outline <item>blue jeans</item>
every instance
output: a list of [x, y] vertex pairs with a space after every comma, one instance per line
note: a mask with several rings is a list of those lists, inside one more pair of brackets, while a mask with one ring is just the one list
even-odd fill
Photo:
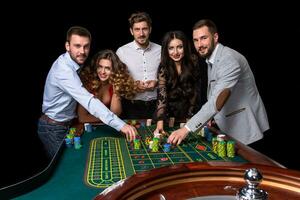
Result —
[[69, 130], [69, 126], [65, 126], [56, 124], [50, 123], [42, 119], [39, 119], [38, 124], [38, 135], [45, 148], [47, 155], [50, 159], [52, 159], [64, 141], [64, 139]]

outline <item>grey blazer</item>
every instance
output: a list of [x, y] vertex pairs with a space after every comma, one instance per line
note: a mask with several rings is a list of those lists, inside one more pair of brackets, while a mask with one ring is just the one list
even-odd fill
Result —
[[[255, 142], [263, 137], [263, 132], [269, 129], [269, 124], [265, 108], [257, 88], [253, 74], [245, 57], [236, 51], [219, 43], [208, 62], [213, 65], [208, 65], [208, 84], [207, 97], [208, 101], [202, 106], [201, 110], [188, 121], [186, 125], [191, 131], [196, 131], [204, 126], [213, 116], [220, 129], [227, 134], [245, 144], [249, 144]], [[216, 101], [218, 96], [225, 88], [229, 88], [231, 92], [231, 95], [219, 113], [216, 107]]]

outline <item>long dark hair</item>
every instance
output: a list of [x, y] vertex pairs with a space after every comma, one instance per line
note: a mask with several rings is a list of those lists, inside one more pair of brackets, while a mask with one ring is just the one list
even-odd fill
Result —
[[[161, 61], [160, 63], [159, 70], [164, 70], [164, 74], [166, 75], [167, 84], [167, 89], [175, 90], [179, 81], [183, 87], [185, 87], [181, 89], [185, 89], [185, 94], [189, 93], [194, 91], [195, 86], [196, 76], [197, 74], [195, 69], [197, 64], [197, 56], [192, 53], [191, 47], [190, 43], [185, 34], [181, 31], [171, 31], [166, 33], [162, 41]], [[170, 57], [168, 51], [168, 47], [170, 42], [175, 38], [181, 40], [183, 44], [184, 53], [184, 57], [182, 58], [181, 65], [181, 73], [179, 77], [176, 68], [175, 63]]]

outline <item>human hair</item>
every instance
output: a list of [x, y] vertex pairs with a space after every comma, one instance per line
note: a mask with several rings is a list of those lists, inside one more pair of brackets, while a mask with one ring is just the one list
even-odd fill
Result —
[[211, 34], [214, 34], [218, 32], [216, 24], [211, 20], [209, 19], [203, 19], [198, 21], [194, 24], [193, 29], [194, 30], [195, 30], [204, 26], [207, 26]]
[[152, 27], [152, 21], [148, 13], [144, 12], [138, 12], [131, 14], [131, 15], [128, 20], [129, 22], [130, 29], [131, 28], [133, 28], [133, 25], [136, 23], [142, 22], [144, 21], [149, 25], [147, 26]]
[[88, 37], [91, 41], [92, 37], [91, 39], [91, 34], [86, 28], [79, 26], [73, 26], [69, 28], [66, 35], [66, 41], [69, 42], [70, 42], [70, 39], [72, 35], [77, 35], [85, 37]]
[[91, 60], [90, 65], [84, 67], [80, 74], [80, 77], [82, 81], [84, 86], [92, 93], [97, 93], [102, 84], [102, 83], [98, 76], [97, 71], [98, 66], [99, 68], [99, 63], [101, 59], [109, 59], [112, 63], [112, 72], [109, 78], [109, 83], [114, 86], [114, 92], [121, 97], [128, 99], [132, 99], [138, 91], [137, 86], [134, 80], [130, 75], [128, 71], [127, 67], [112, 50], [106, 49], [99, 52], [95, 54]]
[[[164, 70], [164, 72], [168, 78], [167, 79], [167, 88], [169, 87], [171, 89], [176, 89], [177, 82], [180, 81], [186, 89], [186, 93], [192, 92], [194, 88], [195, 77], [193, 76], [197, 75], [194, 73], [195, 69], [195, 65], [197, 64], [197, 57], [192, 52], [190, 43], [185, 34], [181, 31], [175, 30], [177, 31], [171, 31], [166, 33], [164, 36], [162, 41], [161, 60], [159, 67], [159, 70]], [[175, 62], [170, 58], [168, 50], [168, 47], [170, 43], [173, 39], [178, 39], [182, 41], [183, 45], [184, 55], [182, 59], [181, 66], [181, 71], [180, 80], [178, 80], [178, 74], [176, 69]]]

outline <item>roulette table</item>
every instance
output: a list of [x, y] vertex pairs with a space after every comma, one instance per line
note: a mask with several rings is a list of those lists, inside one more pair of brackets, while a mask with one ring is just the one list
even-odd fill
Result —
[[[294, 193], [299, 195], [299, 173], [287, 169], [279, 163], [247, 146], [235, 141], [235, 157], [221, 157], [213, 151], [212, 143], [197, 134], [190, 134], [183, 144], [172, 147], [168, 153], [161, 146], [157, 152], [153, 152], [146, 143], [146, 139], [153, 137], [154, 125], [146, 126], [144, 120], [134, 120], [141, 140], [140, 149], [135, 149], [133, 143], [126, 141], [125, 137], [107, 125], [94, 125], [91, 132], [84, 132], [81, 136], [81, 148], [66, 147], [64, 142], [50, 163], [44, 170], [28, 179], [10, 186], [0, 189], [0, 195], [17, 199], [104, 199], [112, 194], [123, 194], [119, 196], [111, 196], [107, 199], [160, 199], [159, 193], [171, 199], [178, 193], [178, 199], [197, 197], [201, 194], [205, 195], [214, 194], [232, 195], [233, 190], [216, 193], [230, 181], [235, 189], [244, 185], [243, 176], [245, 169], [256, 166], [264, 174], [274, 172], [274, 176], [291, 173], [296, 179], [286, 181], [294, 183], [288, 187], [292, 190], [298, 187]], [[179, 127], [175, 123], [175, 127], [166, 127], [165, 131], [169, 134]], [[211, 128], [212, 134], [219, 134], [218, 130]], [[281, 185], [287, 184], [282, 176]], [[262, 187], [268, 191], [264, 183]], [[193, 185], [192, 189], [186, 186]], [[181, 192], [186, 193], [180, 197]], [[162, 138], [160, 145], [164, 143]], [[182, 190], [183, 185], [187, 189]], [[206, 188], [202, 191], [198, 188]], [[271, 190], [276, 191], [276, 187]], [[283, 192], [278, 189], [278, 193]], [[134, 193], [128, 191], [135, 191]]]

